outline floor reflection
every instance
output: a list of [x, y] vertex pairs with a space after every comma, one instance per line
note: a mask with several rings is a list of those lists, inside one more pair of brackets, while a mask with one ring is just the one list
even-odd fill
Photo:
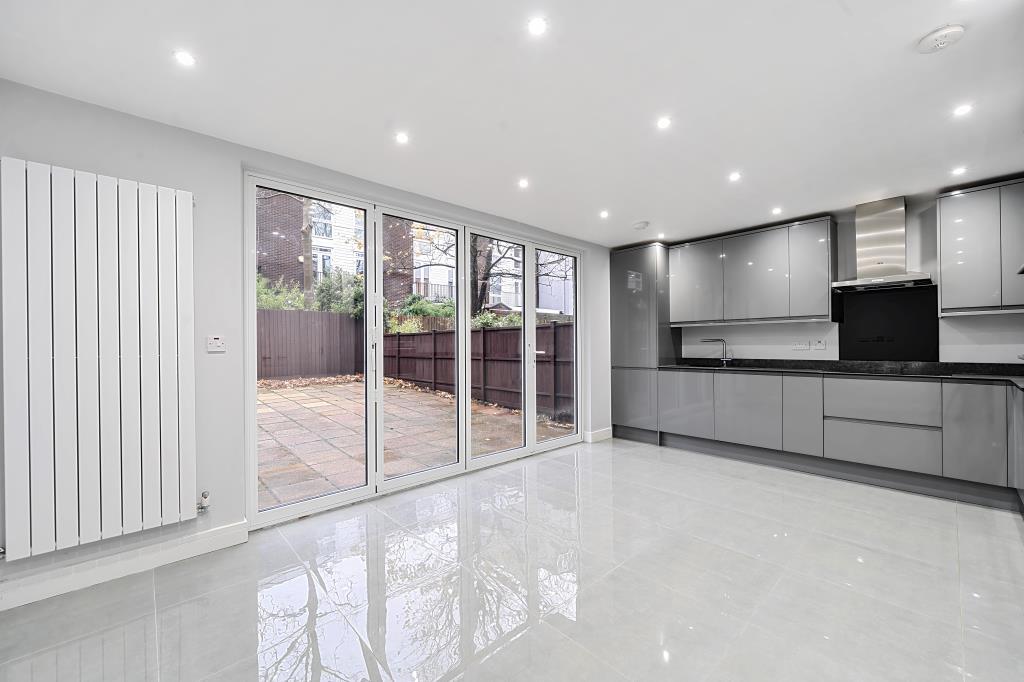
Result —
[[[476, 664], [511, 643], [555, 608], [571, 616], [585, 559], [571, 538], [579, 532], [580, 502], [530, 480], [537, 471], [520, 465], [404, 493], [280, 527], [280, 531], [299, 557], [299, 564], [260, 580], [257, 586], [259, 671], [263, 679], [450, 679], [466, 673]], [[534, 524], [554, 525], [555, 534]]]
[[565, 448], [252, 533], [246, 543], [0, 614], [0, 681], [135, 680], [356, 680], [883, 679], [1021, 679], [1020, 614], [1004, 605], [1021, 603], [1024, 523], [1014, 514], [709, 456], [614, 441]]

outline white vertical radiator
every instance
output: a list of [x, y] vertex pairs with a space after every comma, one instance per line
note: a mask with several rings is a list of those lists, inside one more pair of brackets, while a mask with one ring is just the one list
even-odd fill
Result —
[[9, 561], [195, 518], [196, 514], [192, 193], [4, 157], [0, 162], [0, 294], [2, 325], [0, 364], [2, 412], [3, 542]]

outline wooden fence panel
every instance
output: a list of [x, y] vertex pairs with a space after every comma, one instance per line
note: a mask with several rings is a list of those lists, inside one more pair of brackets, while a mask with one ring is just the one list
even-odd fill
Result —
[[[322, 377], [362, 373], [364, 343], [363, 320], [342, 314], [316, 311], [257, 310], [258, 378]], [[520, 326], [472, 330], [470, 343], [471, 389], [473, 399], [515, 409], [523, 409], [523, 330]], [[454, 393], [456, 380], [456, 333], [450, 329], [403, 334], [384, 334], [383, 354], [385, 376], [410, 382], [427, 389]], [[575, 402], [574, 325], [570, 322], [551, 322], [537, 326], [537, 393], [538, 412], [563, 422], [571, 421]]]

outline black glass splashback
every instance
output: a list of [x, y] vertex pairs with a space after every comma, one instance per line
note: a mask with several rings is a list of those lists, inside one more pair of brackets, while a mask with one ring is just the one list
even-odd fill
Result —
[[841, 360], [873, 360], [937, 362], [939, 353], [938, 340], [937, 286], [933, 285], [843, 292], [835, 294], [834, 307], [839, 306], [836, 317], [839, 322], [839, 356]]

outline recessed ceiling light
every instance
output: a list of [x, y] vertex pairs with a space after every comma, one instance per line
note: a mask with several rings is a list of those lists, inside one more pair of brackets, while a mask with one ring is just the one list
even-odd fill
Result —
[[670, 117], [666, 116], [662, 116], [657, 119], [656, 124], [657, 128], [663, 130], [668, 129], [671, 125], [672, 121]]
[[179, 50], [174, 52], [174, 57], [179, 64], [186, 67], [191, 67], [195, 65], [196, 61], [192, 54], [184, 50]]
[[966, 167], [961, 166], [953, 169], [952, 168], [951, 174], [955, 176], [963, 175], [966, 171]]
[[775, 207], [771, 210], [773, 215], [777, 215], [781, 214], [783, 208], [779, 207]]
[[548, 21], [543, 17], [533, 17], [528, 23], [527, 27], [530, 34], [534, 36], [539, 36], [545, 33], [548, 27]]
[[528, 178], [523, 177], [518, 180], [518, 186], [520, 189], [524, 189], [528, 188], [530, 183], [529, 182]]
[[407, 132], [400, 131], [395, 134], [395, 141], [399, 144], [403, 145], [408, 143], [410, 138]]
[[971, 112], [974, 107], [970, 104], [963, 104], [956, 107], [953, 111], [954, 116], [959, 117], [965, 116]]
[[734, 171], [729, 174], [728, 178], [730, 182], [735, 182], [739, 181], [742, 177], [741, 173], [737, 171]]
[[602, 210], [599, 214], [600, 218], [605, 219], [609, 218], [609, 212], [606, 210]]
[[665, 234], [663, 233], [659, 233], [657, 238], [659, 239], [663, 239], [665, 238]]

